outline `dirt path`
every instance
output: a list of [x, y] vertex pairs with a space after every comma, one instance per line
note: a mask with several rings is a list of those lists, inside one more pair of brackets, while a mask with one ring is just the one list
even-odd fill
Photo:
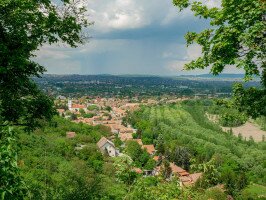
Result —
[[[246, 122], [244, 125], [237, 127], [231, 127], [233, 128], [227, 127], [221, 127], [225, 132], [229, 131], [231, 128], [234, 135], [237, 136], [238, 136], [240, 132], [243, 137], [244, 140], [246, 137], [247, 141], [251, 135], [256, 142], [262, 141], [263, 135], [265, 136], [265, 140], [266, 138], [266, 131], [261, 130], [259, 126], [255, 124], [250, 122]], [[215, 123], [218, 123], [218, 117], [217, 115], [213, 115], [206, 113], [207, 116], [209, 120]]]
[[[234, 135], [237, 136], [240, 132], [243, 137], [243, 138], [249, 140], [249, 138], [251, 135], [256, 142], [262, 141], [262, 139], [264, 134], [266, 140], [266, 131], [261, 130], [260, 127], [250, 122], [246, 122], [244, 125], [237, 127], [233, 127], [232, 130]], [[223, 127], [221, 128], [225, 131], [229, 131], [230, 129], [230, 127]]]

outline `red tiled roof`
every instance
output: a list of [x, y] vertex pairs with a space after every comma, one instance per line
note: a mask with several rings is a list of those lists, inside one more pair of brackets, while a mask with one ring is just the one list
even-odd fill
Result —
[[155, 156], [154, 155], [153, 160], [158, 161], [159, 160], [159, 156]]
[[154, 145], [143, 145], [143, 148], [146, 149], [148, 150], [146, 151], [150, 154], [153, 154], [155, 152], [155, 148]]
[[97, 145], [100, 149], [101, 148], [107, 143], [111, 144], [114, 148], [115, 147], [113, 143], [114, 142], [112, 142], [106, 138], [104, 137], [102, 137], [97, 143]]
[[76, 133], [74, 132], [67, 132], [66, 135], [67, 138], [74, 138], [76, 135]]
[[131, 140], [133, 138], [132, 133], [119, 133], [119, 137], [122, 141]]
[[134, 171], [139, 174], [142, 174], [144, 172], [139, 168], [133, 168], [133, 172]]
[[56, 110], [60, 113], [62, 113], [66, 110], [62, 109], [58, 109]]
[[179, 176], [186, 176], [190, 174], [185, 170], [178, 166], [173, 163], [170, 163], [170, 167], [171, 167], [173, 173], [178, 173]]
[[137, 142], [139, 145], [143, 146], [142, 140], [140, 139], [132, 139], [132, 140]]
[[74, 104], [70, 107], [73, 108], [84, 108], [82, 109], [86, 108], [86, 106], [79, 104]]
[[187, 176], [182, 176], [181, 175], [180, 180], [184, 186], [188, 186], [192, 185], [196, 182], [197, 182], [198, 179], [202, 177], [202, 173], [194, 173], [196, 174], [191, 174]]
[[202, 177], [202, 173], [193, 173], [195, 174], [190, 174], [190, 176], [193, 182], [195, 183], [198, 179]]

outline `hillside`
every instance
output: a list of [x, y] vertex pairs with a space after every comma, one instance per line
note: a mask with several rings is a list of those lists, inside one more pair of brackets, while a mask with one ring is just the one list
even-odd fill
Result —
[[[19, 164], [23, 180], [28, 188], [28, 197], [36, 199], [126, 199], [130, 200], [141, 199], [177, 199], [215, 199], [219, 200], [226, 199], [228, 193], [243, 200], [242, 192], [247, 197], [265, 196], [266, 191], [257, 191], [265, 185], [265, 167], [263, 162], [265, 158], [265, 143], [256, 143], [241, 141], [232, 135], [224, 133], [218, 126], [208, 121], [204, 116], [202, 107], [176, 104], [158, 106], [146, 106], [128, 116], [128, 120], [139, 129], [138, 133], [144, 144], [154, 144], [157, 151], [156, 155], [160, 155], [160, 144], [157, 136], [162, 135], [165, 155], [170, 161], [188, 169], [190, 173], [202, 171], [207, 179], [214, 178], [209, 175], [217, 172], [212, 183], [199, 182], [192, 191], [190, 187], [181, 189], [178, 180], [174, 179], [166, 181], [161, 175], [153, 177], [146, 177], [132, 170], [139, 165], [136, 161], [127, 165], [123, 157], [112, 158], [101, 154], [96, 144], [102, 136], [112, 138], [110, 131], [105, 126], [91, 126], [80, 123], [73, 123], [68, 120], [59, 117], [55, 117], [52, 122], [30, 134], [20, 130], [18, 141], [19, 153]], [[187, 148], [190, 158], [187, 168], [176, 152], [177, 148]], [[67, 138], [65, 134], [70, 131], [77, 133], [74, 138]], [[202, 164], [215, 167], [213, 171], [202, 169]], [[224, 183], [226, 192], [214, 186]], [[242, 188], [238, 185], [245, 178], [246, 182]], [[77, 150], [81, 145], [85, 145], [85, 149]], [[126, 143], [126, 149], [120, 149], [127, 153], [128, 143]], [[252, 182], [259, 184], [247, 186]]]
[[[246, 180], [247, 184], [252, 182], [264, 185], [266, 185], [265, 152], [265, 141], [257, 144], [253, 141], [245, 141], [232, 135], [233, 134], [223, 132], [221, 128], [207, 119], [204, 113], [204, 107], [200, 105], [183, 104], [181, 105], [165, 105], [153, 107], [144, 107], [139, 111], [130, 116], [129, 121], [137, 128], [141, 130], [139, 133], [144, 143], [157, 143], [158, 149], [158, 135], [164, 139], [165, 154], [170, 160], [183, 165], [189, 165], [190, 171], [200, 168], [202, 163], [209, 164], [213, 166], [217, 174], [213, 183], [209, 185], [224, 184], [230, 194], [237, 195], [243, 188], [237, 186], [237, 182]], [[180, 162], [182, 155], [177, 156], [177, 147], [186, 149], [190, 153], [190, 158], [187, 164]], [[214, 173], [210, 171], [208, 173]]]
[[[113, 173], [114, 169], [108, 158], [104, 158], [96, 146], [96, 142], [103, 136], [109, 135], [105, 127], [93, 127], [83, 124], [76, 124], [64, 119], [56, 117], [53, 121], [51, 125], [47, 125], [43, 128], [35, 131], [32, 134], [24, 133], [19, 134], [19, 145], [21, 148], [19, 154], [19, 164], [23, 178], [28, 188], [28, 196], [37, 199], [56, 199], [54, 200], [64, 199], [120, 199], [116, 195], [120, 196], [125, 193], [124, 185], [116, 182]], [[70, 139], [65, 136], [67, 131], [73, 131], [78, 135], [74, 138]], [[80, 151], [75, 150], [78, 144], [88, 145]], [[114, 192], [119, 188], [118, 194]]]

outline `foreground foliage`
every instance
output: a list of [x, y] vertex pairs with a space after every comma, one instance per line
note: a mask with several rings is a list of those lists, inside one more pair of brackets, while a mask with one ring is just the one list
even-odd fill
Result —
[[[103, 157], [95, 143], [103, 136], [107, 136], [108, 132], [104, 127], [93, 127], [81, 124], [76, 124], [60, 118], [55, 118], [50, 126], [46, 126], [42, 129], [38, 129], [31, 134], [20, 132], [19, 143], [21, 147], [19, 154], [19, 164], [22, 172], [22, 176], [28, 188], [29, 193], [28, 198], [39, 199], [99, 199], [103, 198], [110, 199], [117, 199], [116, 195], [124, 192], [123, 185], [116, 183], [115, 178], [112, 173], [114, 169], [111, 163]], [[66, 131], [76, 131], [77, 137], [70, 139], [66, 138]], [[75, 150], [78, 144], [86, 145], [82, 150]], [[110, 193], [107, 190], [115, 190], [116, 186], [120, 188], [118, 192]]]
[[84, 41], [81, 32], [83, 27], [89, 25], [84, 15], [85, 8], [78, 6], [79, 0], [69, 0], [56, 1], [56, 4], [50, 0], [31, 1], [25, 0], [1, 0], [0, 3], [0, 91], [0, 121], [6, 121], [11, 124], [20, 125], [24, 125], [31, 129], [39, 124], [39, 120], [44, 118], [51, 119], [54, 114], [52, 106], [52, 101], [45, 95], [40, 90], [32, 79], [32, 77], [39, 77], [45, 70], [45, 68], [32, 60], [39, 47], [45, 44], [62, 43], [75, 47]]
[[14, 131], [9, 127], [3, 127], [5, 128], [0, 127], [0, 198], [3, 199], [22, 199], [26, 191], [26, 186], [24, 182], [22, 180], [19, 174], [20, 170], [17, 164], [17, 154], [15, 150], [16, 145], [14, 135]]

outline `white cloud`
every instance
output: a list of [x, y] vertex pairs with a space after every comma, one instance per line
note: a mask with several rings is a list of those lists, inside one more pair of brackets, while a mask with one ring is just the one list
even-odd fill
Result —
[[196, 31], [200, 28], [204, 27], [205, 23], [198, 23], [190, 11], [186, 10], [181, 13], [178, 12], [178, 8], [174, 7], [171, 0], [106, 0], [87, 0], [90, 18], [96, 24], [89, 29], [94, 36], [89, 43], [74, 49], [66, 47], [50, 46], [45, 46], [40, 49], [35, 59], [48, 68], [48, 73], [77, 73], [81, 74], [102, 73], [118, 74], [135, 73], [142, 74], [140, 73], [166, 75], [180, 72], [183, 68], [184, 64], [200, 55], [199, 47], [193, 46], [187, 49], [182, 39], [186, 31], [199, 27]]
[[202, 50], [201, 46], [194, 44], [196, 45], [191, 45], [188, 47], [184, 47], [182, 48], [186, 48], [186, 56], [184, 57], [184, 61], [185, 60], [189, 61], [194, 60], [201, 56], [201, 52]]
[[45, 45], [41, 47], [40, 50], [35, 53], [38, 59], [43, 59], [41, 60], [50, 59], [66, 59], [70, 58], [71, 54], [70, 56], [69, 53], [70, 49], [66, 47], [61, 46], [61, 47], [54, 45], [55, 46]]
[[89, 14], [91, 15], [91, 19], [95, 22], [94, 29], [100, 32], [106, 32], [111, 31], [117, 29], [125, 29], [138, 28], [144, 26], [149, 23], [144, 16], [144, 9], [142, 8], [142, 4], [137, 2], [133, 0], [100, 0], [94, 1], [96, 0], [91, 0], [88, 2]]
[[201, 69], [189, 70], [185, 70], [184, 67], [186, 63], [187, 65], [188, 61], [174, 60], [175, 61], [171, 61], [166, 64], [165, 68], [171, 72], [177, 74], [187, 75], [196, 74], [201, 74], [208, 73], [210, 72], [210, 68]]
[[[188, 47], [187, 48], [185, 44], [179, 44], [176, 48], [176, 50], [172, 49], [172, 51], [170, 52], [164, 52], [163, 55], [164, 58], [170, 58], [171, 60], [167, 62], [165, 68], [172, 72], [176, 72], [189, 73], [186, 71], [184, 71], [184, 67], [186, 63], [187, 64], [191, 61], [196, 59], [201, 56], [201, 47], [198, 45], [192, 45]], [[194, 73], [196, 72], [200, 72], [201, 70], [199, 71], [193, 71]], [[183, 57], [181, 54], [182, 52], [184, 55]], [[179, 55], [178, 53], [179, 51]]]
[[166, 25], [174, 21], [182, 20], [188, 16], [192, 16], [192, 12], [188, 10], [183, 11], [182, 13], [178, 13], [178, 8], [174, 7], [171, 0], [163, 0], [165, 1], [157, 0], [152, 0], [154, 1], [146, 0], [89, 0], [88, 5], [88, 9], [91, 19], [91, 20], [95, 22], [93, 29], [99, 32], [108, 32], [114, 30], [128, 29], [139, 28], [144, 27], [153, 23], [159, 24]]
[[209, 8], [217, 7], [220, 8], [221, 6], [221, 1], [219, 0], [202, 0], [203, 3]]

